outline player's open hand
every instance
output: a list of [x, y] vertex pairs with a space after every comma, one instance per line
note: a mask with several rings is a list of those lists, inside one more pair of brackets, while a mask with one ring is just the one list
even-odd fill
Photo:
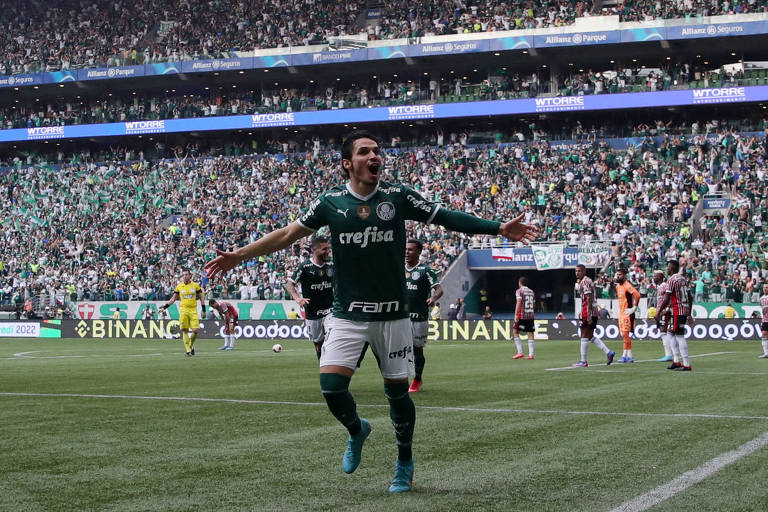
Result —
[[310, 301], [311, 300], [303, 297], [300, 298], [295, 300], [300, 307], [304, 307], [308, 305]]
[[229, 252], [223, 251], [216, 249], [217, 257], [204, 265], [204, 270], [209, 279], [212, 279], [218, 275], [223, 274], [235, 267], [240, 262], [240, 258], [236, 252]]
[[528, 244], [536, 239], [538, 235], [539, 229], [532, 225], [526, 224], [522, 222], [523, 214], [507, 222], [500, 225], [499, 234], [510, 240], [523, 242], [524, 244]]

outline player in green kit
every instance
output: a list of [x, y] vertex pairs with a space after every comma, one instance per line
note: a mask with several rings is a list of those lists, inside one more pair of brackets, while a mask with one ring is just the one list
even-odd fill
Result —
[[398, 454], [390, 492], [411, 491], [414, 468], [412, 443], [415, 421], [415, 408], [408, 392], [409, 359], [412, 355], [412, 334], [405, 294], [406, 285], [402, 262], [406, 244], [405, 220], [412, 220], [441, 225], [451, 230], [467, 233], [499, 235], [511, 240], [529, 242], [535, 239], [538, 229], [521, 222], [522, 215], [506, 223], [484, 220], [462, 212], [448, 210], [428, 200], [404, 185], [380, 181], [383, 159], [375, 136], [363, 131], [350, 133], [342, 145], [342, 170], [348, 181], [321, 194], [296, 221], [232, 252], [217, 251], [217, 257], [204, 266], [211, 280], [242, 262], [286, 248], [324, 226], [329, 226], [334, 262], [334, 301], [332, 314], [325, 321], [326, 335], [320, 360], [320, 386], [330, 411], [351, 434], [342, 459], [342, 469], [350, 474], [360, 465], [363, 443], [372, 430], [369, 421], [359, 418], [349, 385], [360, 357], [368, 343], [377, 358], [398, 446]]
[[420, 391], [422, 384], [422, 375], [425, 364], [424, 348], [427, 342], [429, 310], [443, 294], [437, 275], [428, 265], [418, 263], [424, 245], [418, 240], [412, 239], [407, 241], [405, 255], [406, 301], [409, 308], [412, 329], [415, 371], [415, 376], [408, 391], [412, 393]]
[[[323, 322], [326, 316], [331, 312], [333, 300], [333, 264], [330, 260], [330, 245], [327, 239], [323, 237], [315, 237], [312, 242], [312, 257], [299, 265], [285, 285], [286, 289], [294, 300], [305, 310], [306, 323], [308, 327], [310, 340], [314, 343], [317, 353], [318, 361], [321, 354], [321, 347], [324, 339], [325, 331]], [[301, 288], [301, 295], [296, 288], [297, 283]]]

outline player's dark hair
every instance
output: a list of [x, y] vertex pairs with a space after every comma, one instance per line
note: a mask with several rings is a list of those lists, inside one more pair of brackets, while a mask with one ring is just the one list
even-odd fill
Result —
[[423, 248], [423, 244], [420, 240], [416, 239], [408, 239], [406, 243], [409, 244], [415, 244], [418, 248], [420, 250], [424, 249]]
[[521, 284], [523, 286], [527, 286], [528, 282], [528, 281], [527, 277], [523, 276], [519, 278], [519, 284]]
[[208, 305], [211, 306], [213, 306], [216, 302], [216, 300], [212, 298], [208, 301]]
[[625, 267], [619, 267], [617, 270], [617, 272], [620, 272], [626, 274], [628, 273], [628, 269]]
[[580, 268], [586, 271], [586, 266], [583, 264], [578, 264], [577, 263], [576, 268]]
[[679, 271], [680, 266], [678, 261], [676, 260], [670, 260], [669, 259], [668, 264], [671, 264], [673, 269], [673, 272], [676, 273]]
[[323, 236], [318, 236], [314, 238], [313, 238], [311, 242], [311, 247], [314, 248], [321, 244], [326, 243], [328, 243], [328, 239]]
[[352, 151], [355, 141], [359, 139], [366, 138], [370, 139], [379, 144], [379, 139], [366, 130], [356, 130], [349, 133], [343, 140], [341, 149], [342, 163], [342, 172], [345, 178], [349, 178], [349, 172], [343, 167], [343, 160], [352, 160]]

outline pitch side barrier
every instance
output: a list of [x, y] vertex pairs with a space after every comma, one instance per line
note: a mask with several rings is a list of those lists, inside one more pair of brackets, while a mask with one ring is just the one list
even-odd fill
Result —
[[[0, 342], [4, 339], [31, 339], [54, 338], [130, 340], [134, 339], [175, 340], [181, 338], [178, 320], [107, 320], [34, 320], [0, 321]], [[429, 322], [428, 339], [433, 342], [454, 341], [507, 341], [512, 339], [513, 320], [440, 320]], [[686, 325], [686, 336], [691, 340], [754, 341], [760, 339], [760, 319], [698, 319], [693, 326]], [[236, 327], [235, 336], [241, 340], [308, 340], [308, 329], [303, 320], [243, 321]], [[578, 323], [574, 320], [546, 320], [535, 320], [536, 330], [533, 337], [537, 340], [579, 340]], [[660, 334], [654, 322], [647, 320], [638, 320], [634, 332], [636, 340], [660, 341]], [[219, 320], [201, 321], [198, 338], [213, 339], [224, 337], [224, 326]], [[622, 341], [616, 320], [608, 320], [599, 324], [594, 332], [605, 341]]]

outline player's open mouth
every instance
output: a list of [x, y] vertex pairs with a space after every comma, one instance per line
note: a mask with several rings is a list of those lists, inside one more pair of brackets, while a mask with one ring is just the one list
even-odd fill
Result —
[[380, 168], [380, 166], [378, 165], [369, 165], [369, 172], [374, 175], [378, 175]]

